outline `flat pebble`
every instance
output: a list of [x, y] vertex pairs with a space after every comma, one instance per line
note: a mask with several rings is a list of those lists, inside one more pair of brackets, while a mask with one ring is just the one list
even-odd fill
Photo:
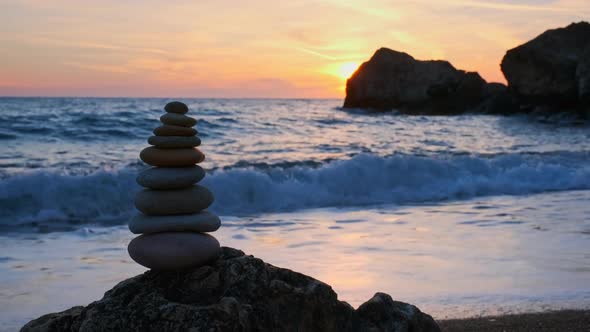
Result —
[[202, 211], [196, 214], [167, 216], [147, 216], [139, 213], [131, 219], [128, 226], [131, 232], [136, 234], [181, 231], [209, 232], [213, 232], [220, 228], [221, 222], [218, 216], [208, 211]]
[[171, 125], [187, 127], [191, 127], [195, 125], [197, 122], [197, 120], [191, 117], [185, 115], [174, 113], [166, 113], [160, 117], [160, 121], [164, 124]]
[[168, 215], [191, 214], [196, 213], [207, 208], [213, 203], [214, 199], [213, 195], [206, 187], [195, 185], [188, 188], [173, 190], [157, 190], [145, 189], [138, 192], [135, 197], [135, 207], [141, 212], [147, 215]]
[[205, 171], [199, 166], [195, 165], [196, 166], [182, 167], [152, 167], [140, 172], [136, 179], [138, 184], [144, 187], [152, 189], [176, 189], [189, 187], [203, 179], [205, 175]]
[[172, 125], [165, 124], [154, 129], [153, 132], [156, 136], [194, 136], [198, 133], [196, 129], [187, 127]]
[[140, 152], [140, 159], [146, 163], [153, 166], [168, 167], [175, 167], [192, 166], [205, 160], [205, 155], [197, 148], [162, 149], [154, 147], [147, 147]]
[[148, 143], [157, 147], [158, 148], [166, 149], [181, 148], [187, 148], [199, 146], [201, 143], [201, 139], [196, 136], [185, 137], [187, 136], [150, 136], [148, 139]]
[[177, 189], [189, 187], [205, 178], [205, 171], [200, 166], [194, 165], [196, 166], [182, 167], [151, 167], [141, 172], [136, 178], [137, 182], [140, 186], [152, 189]]

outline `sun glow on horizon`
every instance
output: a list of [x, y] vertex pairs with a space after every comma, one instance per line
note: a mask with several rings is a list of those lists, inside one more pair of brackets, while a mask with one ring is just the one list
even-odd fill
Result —
[[357, 62], [346, 62], [341, 64], [337, 67], [336, 74], [336, 75], [345, 80], [347, 80], [358, 68], [360, 64]]

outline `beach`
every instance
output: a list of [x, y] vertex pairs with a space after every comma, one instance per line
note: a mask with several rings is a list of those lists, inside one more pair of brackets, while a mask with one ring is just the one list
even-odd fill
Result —
[[559, 311], [540, 313], [488, 317], [469, 319], [441, 321], [438, 322], [443, 331], [453, 332], [468, 331], [480, 331], [484, 332], [501, 331], [513, 331], [517, 332], [540, 331], [546, 332], [553, 331], [588, 331], [590, 328], [590, 311], [573, 311]]

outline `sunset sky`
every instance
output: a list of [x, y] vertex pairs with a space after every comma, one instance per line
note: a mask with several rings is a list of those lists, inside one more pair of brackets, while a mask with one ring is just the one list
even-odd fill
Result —
[[590, 6], [587, 0], [472, 1], [468, 0], [366, 1], [332, 0], [328, 1], [202, 0], [197, 1], [115, 0], [88, 1], [72, 0], [0, 0], [0, 96], [127, 96], [166, 97], [279, 97], [340, 98], [344, 96], [345, 78], [356, 66], [369, 58], [376, 49], [382, 46], [409, 53], [418, 59], [447, 59], [457, 68], [479, 72], [487, 81], [504, 81], [498, 64], [505, 51], [534, 37], [547, 29], [564, 26], [574, 21], [590, 20]]

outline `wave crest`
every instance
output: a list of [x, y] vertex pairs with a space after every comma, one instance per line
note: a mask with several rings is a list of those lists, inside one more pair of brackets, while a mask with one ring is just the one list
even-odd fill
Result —
[[[349, 160], [331, 162], [318, 167], [306, 165], [287, 167], [274, 166], [261, 168], [250, 167], [215, 170], [201, 182], [215, 194], [216, 200], [211, 209], [222, 215], [271, 212], [333, 206], [358, 206], [372, 204], [406, 204], [504, 194], [519, 195], [558, 190], [590, 189], [590, 166], [587, 153], [568, 153], [528, 155], [514, 154], [485, 157], [468, 156], [424, 157], [401, 155], [382, 157], [366, 154], [356, 156]], [[133, 213], [133, 196], [140, 188], [135, 182], [136, 171], [129, 169], [116, 171], [101, 171], [85, 176], [72, 176], [41, 172], [20, 175], [0, 180], [0, 225], [9, 227], [21, 224], [61, 222], [77, 224], [94, 223], [103, 220], [117, 220], [120, 224]]]

